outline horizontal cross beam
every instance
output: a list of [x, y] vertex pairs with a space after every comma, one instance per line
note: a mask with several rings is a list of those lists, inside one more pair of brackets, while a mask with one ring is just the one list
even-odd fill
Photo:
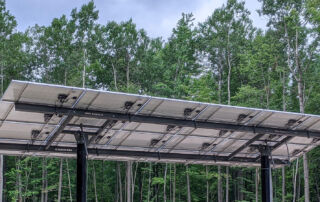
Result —
[[236, 155], [242, 151], [246, 148], [251, 144], [256, 141], [260, 139], [264, 134], [259, 134], [257, 135], [251, 139], [249, 140], [244, 144], [236, 150], [229, 155], [228, 158], [231, 159]]
[[184, 127], [190, 127], [211, 129], [220, 130], [229, 130], [243, 132], [247, 132], [261, 134], [269, 134], [290, 136], [311, 137], [315, 137], [320, 138], [320, 132], [317, 132], [305, 130], [296, 130], [281, 128], [277, 128], [262, 126], [256, 126], [236, 124], [215, 122], [199, 121], [192, 120], [171, 118], [167, 117], [163, 117], [144, 115], [136, 114], [138, 115], [121, 113], [106, 111], [102, 111], [79, 109], [75, 109], [60, 107], [40, 105], [21, 103], [15, 103], [15, 109], [18, 111], [32, 112], [41, 113], [48, 113], [64, 115], [71, 115], [75, 116], [93, 118], [111, 120], [127, 121], [132, 122], [145, 123], [165, 125], [172, 125]]
[[[89, 155], [94, 156], [98, 156], [115, 157], [123, 158], [127, 157], [130, 158], [136, 158], [137, 160], [140, 158], [148, 158], [153, 160], [174, 161], [174, 160], [181, 161], [189, 161], [211, 162], [223, 163], [224, 162], [252, 163], [256, 163], [255, 158], [241, 157], [234, 157], [230, 160], [225, 156], [206, 155], [192, 154], [182, 154], [174, 153], [156, 152], [138, 151], [120, 150], [106, 149], [88, 148], [87, 150]], [[47, 149], [43, 146], [37, 145], [4, 143], [0, 143], [0, 151], [20, 151], [24, 153], [20, 155], [33, 155], [34, 152], [40, 153], [43, 152], [47, 153], [70, 154], [76, 154], [77, 149], [76, 147], [56, 146], [52, 146]], [[273, 159], [275, 164], [280, 165], [284, 165], [288, 163], [288, 160]]]

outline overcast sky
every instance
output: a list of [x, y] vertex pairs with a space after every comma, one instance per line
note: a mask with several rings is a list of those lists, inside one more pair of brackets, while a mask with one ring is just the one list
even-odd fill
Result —
[[[99, 23], [104, 24], [109, 21], [114, 20], [118, 22], [127, 20], [132, 18], [139, 28], [144, 28], [150, 37], [163, 37], [165, 40], [171, 33], [181, 15], [182, 12], [187, 13], [193, 12], [196, 23], [204, 21], [209, 15], [211, 15], [214, 9], [220, 7], [227, 0], [96, 0], [95, 3], [96, 7], [99, 11]], [[18, 30], [23, 31], [28, 27], [36, 24], [41, 25], [49, 25], [53, 18], [59, 17], [65, 13], [68, 17], [74, 7], [80, 9], [82, 5], [89, 1], [83, 0], [7, 0], [6, 2], [8, 10], [15, 16], [18, 23]], [[259, 16], [256, 10], [260, 8], [260, 3], [256, 0], [246, 0], [246, 7], [251, 11], [251, 18], [255, 26], [260, 28], [264, 28], [266, 24], [266, 19]]]

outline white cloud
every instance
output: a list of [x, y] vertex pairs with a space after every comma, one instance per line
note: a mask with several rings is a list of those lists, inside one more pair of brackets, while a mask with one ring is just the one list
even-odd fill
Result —
[[195, 21], [198, 22], [202, 22], [206, 20], [214, 11], [217, 8], [221, 7], [224, 2], [223, 0], [202, 0], [201, 3], [198, 8], [194, 11]]

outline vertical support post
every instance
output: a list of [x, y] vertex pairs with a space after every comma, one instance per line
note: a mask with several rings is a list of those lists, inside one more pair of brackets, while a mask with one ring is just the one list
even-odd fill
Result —
[[268, 146], [264, 146], [260, 148], [261, 156], [261, 177], [262, 195], [262, 202], [271, 202], [273, 201], [272, 186], [272, 182], [271, 178], [272, 178], [271, 172], [270, 161], [269, 156], [270, 158], [270, 149]]
[[76, 196], [77, 202], [86, 202], [87, 200], [87, 155], [86, 140], [85, 136], [81, 133], [80, 134], [75, 136], [77, 141], [77, 189]]

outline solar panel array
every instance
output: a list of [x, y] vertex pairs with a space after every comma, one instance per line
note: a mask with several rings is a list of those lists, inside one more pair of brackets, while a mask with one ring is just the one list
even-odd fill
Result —
[[[0, 152], [9, 155], [26, 155], [68, 157], [76, 156], [73, 152], [43, 149], [36, 151], [27, 149], [35, 145], [69, 148], [76, 148], [76, 141], [74, 135], [81, 131], [89, 135], [88, 149], [96, 150], [97, 154], [89, 154], [89, 158], [118, 160], [157, 161], [208, 164], [241, 165], [259, 165], [259, 145], [268, 145], [272, 150], [272, 159], [281, 162], [291, 161], [319, 144], [320, 132], [320, 116], [232, 106], [163, 98], [115, 92], [19, 81], [12, 81], [2, 98], [0, 106], [0, 144], [14, 145], [9, 149], [0, 146]], [[81, 110], [85, 112], [93, 112], [97, 111], [128, 115], [132, 117], [137, 116], [164, 118], [175, 120], [192, 121], [195, 125], [164, 124], [156, 122], [114, 119], [96, 116], [81, 116], [59, 113], [34, 112], [21, 110], [17, 107], [19, 103], [37, 106], [47, 106], [56, 109], [70, 109]], [[292, 131], [305, 131], [313, 136], [295, 136], [279, 134], [257, 133], [253, 131], [245, 131], [240, 129], [245, 126], [287, 130]], [[233, 125], [238, 127], [223, 130], [196, 126], [198, 122], [205, 123], [219, 123]], [[178, 154], [199, 156], [199, 158], [186, 159], [180, 158], [165, 158], [163, 154]], [[159, 153], [159, 157], [154, 157], [139, 155], [130, 155], [130, 152]], [[103, 150], [125, 151], [128, 155], [113, 153], [106, 155], [98, 154]], [[204, 160], [201, 156], [212, 156], [217, 159], [209, 161]], [[237, 161], [236, 158], [251, 159], [250, 161]]]

